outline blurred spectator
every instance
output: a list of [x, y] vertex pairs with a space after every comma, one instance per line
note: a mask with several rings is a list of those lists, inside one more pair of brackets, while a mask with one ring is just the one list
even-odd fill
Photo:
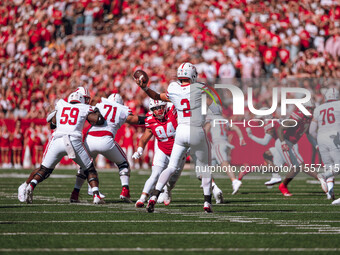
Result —
[[[119, 92], [135, 111], [145, 112], [143, 105], [145, 96], [133, 82], [130, 75], [138, 68], [142, 68], [153, 78], [150, 85], [155, 87], [159, 91], [165, 91], [168, 83], [176, 77], [176, 70], [180, 63], [187, 61], [193, 62], [199, 71], [200, 77], [212, 84], [222, 79], [246, 78], [258, 82], [255, 78], [266, 77], [284, 80], [295, 77], [308, 77], [318, 79], [318, 82], [311, 82], [308, 89], [313, 90], [317, 85], [328, 86], [324, 78], [340, 78], [340, 8], [336, 1], [303, 0], [298, 2], [292, 1], [202, 1], [196, 0], [162, 1], [104, 0], [100, 1], [90, 0], [83, 1], [71, 0], [56, 1], [50, 0], [0, 0], [0, 118], [44, 119], [48, 111], [54, 106], [55, 100], [67, 97], [70, 92], [79, 86], [83, 86], [90, 90], [93, 104], [114, 92]], [[262, 95], [258, 103], [271, 104], [266, 95]], [[264, 92], [273, 84], [262, 83]]]

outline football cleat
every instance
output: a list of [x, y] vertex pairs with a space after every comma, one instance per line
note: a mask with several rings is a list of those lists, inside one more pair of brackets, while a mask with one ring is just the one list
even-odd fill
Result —
[[171, 190], [169, 190], [169, 187], [165, 186], [162, 193], [160, 195], [158, 199], [157, 198], [157, 203], [164, 203], [165, 206], [168, 206], [171, 202]]
[[332, 202], [332, 205], [340, 205], [340, 198], [335, 200]]
[[25, 182], [19, 186], [18, 191], [18, 200], [21, 202], [25, 202], [26, 200], [26, 189], [28, 184]]
[[322, 190], [326, 193], [328, 192], [328, 188], [327, 183], [325, 178], [322, 174], [318, 174], [317, 177], [320, 182]]
[[164, 192], [165, 191], [161, 192], [157, 200], [157, 204], [162, 204], [164, 201]]
[[152, 213], [154, 212], [154, 208], [157, 201], [157, 197], [155, 196], [153, 196], [149, 199], [148, 204], [146, 208], [147, 212]]
[[125, 202], [129, 203], [133, 203], [132, 202], [130, 198], [130, 194], [129, 189], [128, 190], [125, 186], [124, 188], [123, 186], [122, 191], [120, 195], [120, 199], [121, 199]]
[[77, 203], [81, 202], [79, 200], [79, 192], [73, 191], [72, 191], [70, 199], [70, 203]]
[[29, 183], [26, 188], [26, 200], [27, 204], [32, 204], [33, 202], [33, 189], [31, 185]]
[[242, 184], [242, 182], [238, 180], [234, 180], [232, 183], [233, 190], [232, 195], [238, 194], [237, 193]]
[[265, 182], [266, 187], [267, 186], [271, 186], [276, 184], [281, 183], [281, 178], [271, 178], [269, 181]]
[[213, 188], [212, 193], [213, 191], [213, 195], [216, 201], [216, 204], [219, 204], [223, 203], [223, 194], [221, 189], [220, 189], [215, 185]]
[[138, 200], [137, 201], [135, 205], [136, 208], [143, 208], [144, 206], [144, 202], [140, 199]]
[[212, 213], [213, 211], [212, 210], [212, 206], [209, 202], [205, 201], [204, 203], [204, 207], [203, 208], [206, 213]]
[[[88, 194], [89, 196], [93, 196], [92, 188], [89, 186], [88, 187]], [[103, 199], [106, 197], [105, 195], [99, 192], [100, 198]]]
[[93, 197], [93, 204], [105, 204], [105, 201], [100, 198], [100, 196], [95, 194]]
[[293, 195], [289, 192], [289, 191], [287, 187], [288, 186], [285, 186], [282, 182], [279, 186], [279, 189], [283, 195], [289, 197]]

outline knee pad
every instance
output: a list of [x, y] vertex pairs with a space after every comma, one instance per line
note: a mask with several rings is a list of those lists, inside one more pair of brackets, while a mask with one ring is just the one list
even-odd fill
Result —
[[265, 151], [263, 154], [263, 158], [268, 160], [273, 161], [273, 156], [270, 151]]
[[41, 165], [38, 171], [36, 171], [38, 172], [34, 174], [34, 176], [37, 175], [41, 177], [42, 179], [43, 180], [48, 178], [53, 171], [54, 169], [44, 167], [46, 166]]
[[130, 176], [130, 172], [129, 163], [126, 161], [123, 162], [119, 164], [117, 164], [117, 165], [119, 169], [119, 175], [122, 176]]

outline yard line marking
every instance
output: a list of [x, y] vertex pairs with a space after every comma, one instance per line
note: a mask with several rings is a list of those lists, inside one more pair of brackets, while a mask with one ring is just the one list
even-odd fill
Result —
[[327, 252], [333, 252], [340, 251], [340, 248], [143, 248], [137, 247], [135, 248], [0, 248], [0, 252], [99, 252], [97, 251], [106, 252], [119, 252], [117, 251], [125, 252], [162, 252], [201, 252], [221, 251], [230, 252], [262, 252], [266, 251], [273, 252], [310, 252], [314, 251]]
[[214, 219], [210, 220], [61, 220], [41, 221], [12, 221], [0, 221], [0, 224], [14, 223], [27, 224], [44, 223], [219, 223], [223, 222], [218, 220], [214, 222]]
[[[279, 204], [271, 203], [235, 203], [231, 202], [216, 205], [217, 207], [215, 208], [227, 206], [225, 207], [236, 206], [295, 206], [300, 207], [307, 206], [311, 207], [312, 206], [329, 206], [333, 208], [335, 208], [336, 207], [328, 203], [324, 204], [285, 204], [277, 203]], [[50, 203], [52, 204], [31, 204], [21, 203], [5, 204], [1, 204], [0, 206], [54, 206], [63, 206], [67, 205], [84, 206], [99, 206], [93, 204], [89, 202], [78, 203], [74, 203], [70, 204], [69, 199], [62, 199], [62, 201], [68, 201], [66, 202], [59, 202], [56, 204]], [[129, 207], [133, 207], [133, 205], [122, 202], [117, 204], [110, 203], [99, 205], [104, 208], [111, 206], [112, 207], [117, 207], [121, 208], [123, 206]], [[203, 203], [187, 203], [184, 205], [189, 206], [202, 206]], [[176, 201], [175, 200], [172, 204], [175, 208], [176, 206], [177, 205], [182, 205], [182, 203], [176, 203]], [[46, 196], [45, 199], [46, 201]], [[156, 208], [157, 210], [157, 205]]]
[[[10, 211], [0, 211], [0, 214], [34, 214], [38, 213], [49, 214], [73, 214], [78, 211], [25, 211], [27, 212], [19, 211], [14, 211], [8, 210]], [[169, 214], [178, 214], [190, 216], [198, 216], [196, 215], [204, 216], [203, 212], [175, 212], [174, 209], [168, 209], [170, 210], [166, 212], [164, 208], [158, 208], [157, 210], [159, 210], [163, 209], [163, 212], [165, 212]], [[120, 213], [124, 214], [125, 213], [129, 213], [144, 212], [144, 210], [118, 211], [111, 211], [104, 210], [102, 211], [83, 211], [81, 212], [94, 214], [99, 213], [114, 213], [118, 214]], [[318, 214], [325, 213], [324, 211], [290, 211], [286, 212], [278, 211], [270, 211], [270, 213], [278, 213], [283, 214], [281, 213], [294, 214], [305, 214], [303, 213]], [[249, 213], [254, 214], [254, 212], [252, 211], [236, 211], [239, 213]], [[337, 211], [330, 211], [326, 213], [328, 214], [339, 214], [339, 212]], [[219, 214], [218, 211], [215, 211], [215, 215], [221, 216], [223, 214]], [[235, 213], [235, 211], [231, 210], [230, 209], [229, 213]], [[213, 217], [211, 216], [206, 216], [209, 217]], [[334, 222], [338, 222], [340, 221], [336, 221]], [[157, 211], [154, 212], [157, 213]], [[33, 205], [28, 205], [31, 206]]]
[[75, 232], [14, 232], [0, 233], [0, 236], [11, 236], [28, 235], [32, 236], [37, 235], [65, 235], [63, 236], [72, 235], [86, 236], [97, 235], [335, 235], [339, 235], [340, 231], [335, 231], [333, 232], [91, 232], [87, 233]]

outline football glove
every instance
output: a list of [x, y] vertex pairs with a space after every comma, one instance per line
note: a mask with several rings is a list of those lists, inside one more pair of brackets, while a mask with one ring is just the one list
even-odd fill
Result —
[[133, 159], [138, 159], [142, 156], [143, 152], [143, 148], [142, 147], [138, 147], [137, 150], [132, 156]]

